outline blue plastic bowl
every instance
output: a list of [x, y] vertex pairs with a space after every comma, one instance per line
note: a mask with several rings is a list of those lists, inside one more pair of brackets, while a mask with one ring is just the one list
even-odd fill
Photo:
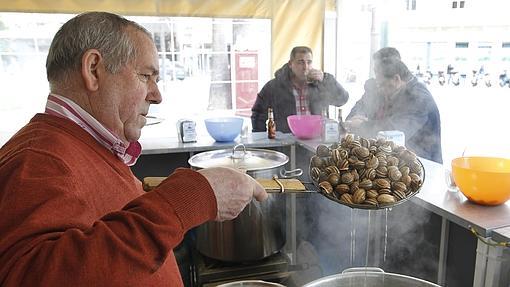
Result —
[[230, 142], [234, 140], [241, 132], [243, 124], [243, 119], [239, 117], [219, 117], [213, 118], [205, 119], [205, 125], [208, 132], [212, 138], [219, 142]]

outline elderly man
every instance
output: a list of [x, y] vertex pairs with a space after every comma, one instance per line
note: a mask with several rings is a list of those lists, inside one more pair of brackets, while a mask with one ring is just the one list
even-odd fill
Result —
[[286, 133], [290, 132], [287, 121], [288, 115], [294, 115], [321, 114], [322, 110], [330, 105], [341, 106], [347, 102], [349, 95], [347, 91], [337, 82], [333, 75], [321, 71], [313, 68], [313, 56], [312, 51], [309, 47], [301, 46], [292, 48], [289, 61], [275, 72], [275, 78], [266, 83], [258, 95], [255, 103], [252, 108], [252, 121], [253, 131], [257, 132], [266, 130], [267, 111], [269, 107], [273, 107], [276, 130]]
[[378, 131], [397, 130], [404, 132], [405, 136], [406, 147], [415, 152], [417, 155], [442, 164], [440, 115], [436, 103], [425, 85], [417, 80], [411, 73], [405, 64], [400, 60], [400, 56], [394, 48], [384, 48], [374, 54], [375, 65], [374, 63], [375, 80], [368, 80], [365, 84], [365, 93], [353, 108], [347, 118], [346, 125], [349, 131], [367, 137], [376, 137]]
[[144, 193], [140, 182], [134, 177], [129, 168], [141, 153], [141, 146], [137, 141], [144, 125], [150, 104], [159, 104], [162, 99], [157, 86], [158, 76], [158, 54], [150, 35], [143, 27], [116, 15], [102, 12], [92, 12], [78, 15], [62, 26], [53, 39], [46, 63], [51, 92], [47, 101], [45, 113], [38, 114], [0, 149], [0, 286], [183, 286], [172, 250], [178, 245], [187, 230], [209, 220], [225, 220], [235, 218], [253, 196], [261, 200], [268, 196], [263, 188], [248, 176], [232, 169], [222, 168], [204, 169], [198, 172], [187, 169], [179, 169], [151, 192]]

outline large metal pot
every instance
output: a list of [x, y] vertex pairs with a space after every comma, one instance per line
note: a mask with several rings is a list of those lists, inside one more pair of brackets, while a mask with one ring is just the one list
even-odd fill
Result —
[[379, 268], [372, 268], [352, 268], [345, 270], [340, 274], [336, 274], [315, 280], [303, 286], [304, 287], [335, 287], [339, 286], [346, 287], [440, 287], [439, 285], [417, 278], [409, 276], [385, 272]]
[[[196, 228], [196, 243], [198, 251], [208, 257], [223, 261], [240, 262], [258, 260], [273, 254], [282, 249], [286, 236], [285, 230], [286, 224], [286, 216], [285, 195], [279, 194], [270, 194], [267, 200], [260, 202], [252, 200], [236, 219], [222, 222], [208, 222]], [[190, 158], [188, 162], [192, 168], [200, 169], [210, 167], [234, 167], [244, 170], [251, 176], [255, 178], [270, 178], [274, 175], [278, 175], [289, 159], [285, 154], [276, 151], [261, 149], [247, 149], [241, 144], [232, 149], [211, 151], [197, 154]]]

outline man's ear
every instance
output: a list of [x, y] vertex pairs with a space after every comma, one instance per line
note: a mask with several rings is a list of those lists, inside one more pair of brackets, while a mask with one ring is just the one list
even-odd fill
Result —
[[84, 82], [85, 88], [91, 91], [97, 91], [99, 87], [99, 74], [102, 72], [99, 69], [103, 61], [101, 53], [95, 49], [90, 49], [85, 52], [82, 57], [81, 62], [81, 72], [82, 78]]

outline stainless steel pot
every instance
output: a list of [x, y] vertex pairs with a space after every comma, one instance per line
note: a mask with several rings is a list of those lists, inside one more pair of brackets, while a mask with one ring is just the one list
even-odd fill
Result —
[[333, 275], [318, 279], [303, 286], [304, 287], [335, 287], [339, 286], [346, 287], [441, 287], [438, 285], [418, 278], [397, 274], [384, 272], [381, 268], [368, 268], [352, 268], [344, 270], [341, 274]]
[[[208, 222], [196, 228], [196, 242], [198, 251], [208, 257], [223, 261], [240, 262], [258, 260], [273, 254], [280, 250], [285, 243], [286, 213], [285, 194], [270, 194], [267, 200], [260, 202], [253, 200], [239, 215], [236, 219], [222, 222]], [[270, 178], [274, 175], [285, 177], [287, 172], [281, 172], [289, 159], [285, 154], [271, 150], [259, 149], [247, 149], [241, 144], [232, 149], [211, 151], [197, 154], [190, 158], [188, 162], [192, 168], [199, 169], [210, 167], [232, 167], [244, 170], [251, 176], [255, 178]]]
[[242, 280], [244, 281], [239, 281], [222, 284], [217, 286], [218, 287], [284, 287], [286, 286], [276, 283], [269, 282], [258, 280]]

